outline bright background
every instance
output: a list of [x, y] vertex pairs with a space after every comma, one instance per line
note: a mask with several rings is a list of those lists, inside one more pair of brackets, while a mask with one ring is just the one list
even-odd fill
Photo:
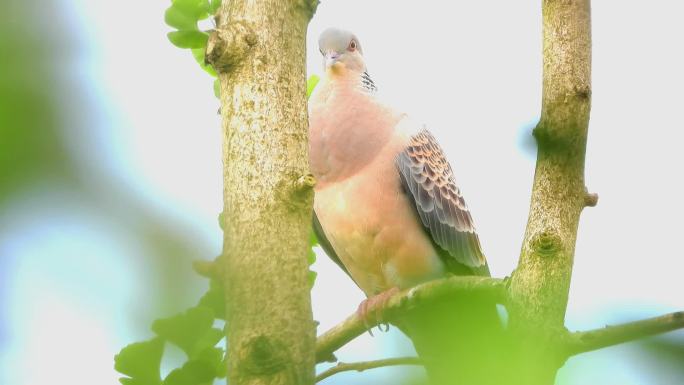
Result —
[[[0, 12], [0, 211], [0, 385], [117, 384], [112, 357], [124, 344], [150, 337], [149, 322], [193, 305], [208, 283], [190, 271], [190, 260], [212, 258], [221, 252], [221, 234], [216, 218], [222, 207], [219, 116], [210, 78], [198, 68], [189, 53], [168, 43], [162, 15], [169, 2], [48, 0], [38, 3], [8, 0]], [[319, 32], [331, 25], [354, 30], [362, 42], [370, 73], [386, 98], [428, 124], [446, 150], [476, 222], [493, 275], [506, 276], [515, 267], [526, 221], [535, 155], [529, 133], [539, 117], [541, 81], [541, 1], [433, 2], [333, 0], [322, 2], [309, 28], [308, 73], [322, 73], [316, 42]], [[684, 74], [682, 6], [674, 0], [656, 0], [649, 2], [606, 0], [593, 2], [593, 97], [586, 171], [587, 187], [601, 196], [598, 207], [585, 210], [580, 226], [567, 320], [569, 329], [586, 329], [684, 309], [681, 241], [684, 187], [681, 182]], [[659, 345], [674, 354], [657, 354], [653, 344], [630, 344], [572, 358], [560, 372], [557, 384], [672, 384], [684, 382], [684, 333], [676, 332]], [[319, 272], [313, 295], [315, 317], [325, 330], [355, 310], [363, 295], [321, 252], [313, 269]], [[362, 336], [339, 352], [338, 357], [345, 362], [411, 353], [410, 343], [395, 331]], [[334, 376], [324, 383], [388, 384], [398, 377], [420, 376], [420, 369], [393, 368]]]

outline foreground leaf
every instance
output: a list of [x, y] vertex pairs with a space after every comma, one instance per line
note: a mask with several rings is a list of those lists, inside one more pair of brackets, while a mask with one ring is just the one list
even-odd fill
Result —
[[208, 0], [173, 0], [173, 7], [175, 7], [190, 18], [197, 20], [201, 20], [207, 18], [210, 10], [210, 5]]
[[159, 372], [161, 359], [164, 347], [164, 341], [158, 337], [148, 341], [134, 343], [126, 346], [115, 357], [115, 370], [129, 377], [130, 378], [120, 378], [120, 382], [125, 385], [159, 385], [161, 381]]
[[207, 346], [207, 333], [213, 333], [212, 336], [215, 336], [215, 332], [211, 330], [214, 320], [214, 315], [213, 310], [207, 307], [201, 306], [192, 308], [183, 313], [167, 318], [154, 321], [152, 329], [156, 334], [179, 347], [191, 358], [196, 352]]
[[184, 364], [182, 368], [173, 370], [164, 380], [163, 385], [198, 385], [211, 384], [216, 377], [216, 368], [211, 363], [200, 360], [191, 360]]
[[197, 30], [197, 20], [189, 16], [185, 13], [180, 10], [177, 6], [172, 5], [165, 12], [164, 19], [167, 25], [168, 25], [182, 31], [187, 30]]
[[167, 36], [171, 43], [178, 47], [183, 48], [201, 48], [205, 47], [208, 39], [208, 34], [198, 31], [175, 31], [173, 32], [169, 32]]
[[215, 318], [222, 319], [226, 318], [224, 289], [223, 286], [219, 281], [212, 279], [210, 282], [210, 286], [208, 291], [201, 297], [198, 303], [198, 306], [207, 307], [212, 309]]
[[213, 77], [217, 77], [217, 74], [213, 68], [213, 67], [205, 63], [205, 46], [191, 50], [194, 58], [203, 70]]

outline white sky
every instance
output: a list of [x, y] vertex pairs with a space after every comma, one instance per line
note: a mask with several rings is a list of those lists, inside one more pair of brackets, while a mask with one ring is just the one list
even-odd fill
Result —
[[[330, 25], [352, 29], [362, 41], [370, 73], [389, 100], [426, 122], [445, 148], [475, 219], [493, 275], [507, 276], [515, 266], [526, 221], [534, 162], [526, 137], [539, 115], [541, 82], [541, 38], [540, 1], [432, 2], [338, 0], [322, 2], [309, 28], [308, 72], [321, 73], [316, 43], [319, 32]], [[571, 329], [599, 327], [604, 324], [684, 308], [681, 241], [684, 187], [680, 180], [684, 156], [681, 145], [684, 74], [682, 6], [677, 1], [659, 0], [648, 2], [606, 0], [593, 2], [593, 101], [587, 157], [586, 179], [589, 189], [600, 194], [599, 206], [584, 211], [580, 227], [567, 321]], [[117, 2], [62, 0], [77, 32], [84, 32], [80, 56], [74, 59], [80, 75], [102, 109], [98, 129], [80, 132], [101, 146], [96, 154], [83, 153], [83, 162], [105, 156], [113, 168], [152, 203], [170, 209], [205, 233], [218, 251], [222, 240], [215, 221], [221, 209], [220, 130], [210, 78], [197, 67], [189, 53], [174, 47], [166, 40], [162, 14], [169, 1], [140, 2], [129, 0]], [[85, 334], [81, 359], [93, 361], [92, 369], [82, 377], [58, 371], [56, 384], [115, 384], [117, 376], [107, 364], [120, 345], [131, 342], [122, 325], [113, 326], [100, 308], [88, 318], [83, 304], [74, 304], [69, 282], [55, 278], [53, 285], [61, 303], [41, 306], [39, 293], [31, 294], [38, 312], [56, 313], [66, 329]], [[666, 384], [641, 372], [626, 347], [570, 361], [575, 377], [561, 373], [560, 384]], [[314, 268], [320, 272], [313, 294], [315, 316], [324, 330], [356, 309], [362, 295], [352, 282], [322, 255]], [[25, 350], [18, 349], [13, 362], [45, 367], [69, 367], [74, 356], [62, 357], [58, 354], [35, 355], [38, 345], [61, 344], [58, 334], [45, 332], [50, 325], [31, 324]], [[393, 351], [410, 349], [405, 340], [377, 332], [375, 339], [365, 335], [339, 353], [341, 359], [378, 358]], [[393, 369], [355, 373], [355, 384], [378, 383]], [[35, 385], [45, 382], [38, 376], [14, 375], [13, 385]], [[17, 247], [17, 255], [32, 253], [30, 246]], [[341, 376], [327, 383], [342, 382], [351, 377]], [[39, 262], [24, 262], [40, 270]], [[126, 292], [113, 299], [120, 304]], [[81, 288], [86, 291], [91, 283], [83, 282]]]

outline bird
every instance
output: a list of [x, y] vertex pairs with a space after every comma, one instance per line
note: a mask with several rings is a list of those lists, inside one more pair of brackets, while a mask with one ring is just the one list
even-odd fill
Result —
[[[361, 42], [353, 32], [337, 28], [328, 28], [322, 32], [318, 40], [324, 74], [312, 94], [309, 103], [309, 160], [311, 171], [315, 179], [313, 229], [323, 249], [353, 280], [367, 297], [357, 309], [362, 317], [369, 317], [366, 309], [381, 306], [396, 292], [431, 280], [453, 275], [490, 276], [490, 271], [473, 220], [443, 149], [424, 124], [384, 101], [366, 66]], [[484, 325], [495, 328], [499, 318], [493, 305], [481, 305], [466, 298], [453, 300], [435, 307], [432, 312], [409, 315], [395, 322], [400, 329], [411, 338], [419, 355], [432, 357], [438, 361], [450, 360], [483, 349], [473, 332], [465, 329]], [[455, 349], [440, 341], [436, 350], [433, 342], [445, 338], [443, 331], [459, 340]], [[452, 381], [436, 373], [433, 377], [440, 383]]]

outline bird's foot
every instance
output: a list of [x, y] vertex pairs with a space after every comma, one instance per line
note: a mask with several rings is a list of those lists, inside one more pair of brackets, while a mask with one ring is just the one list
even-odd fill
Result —
[[398, 287], [394, 287], [389, 289], [362, 301], [357, 310], [357, 314], [363, 321], [370, 335], [373, 336], [372, 331], [372, 326], [377, 325], [382, 332], [380, 325], [384, 324], [387, 328], [383, 331], [389, 331], [389, 325], [385, 322], [383, 322], [382, 315], [382, 311], [391, 297], [400, 291]]

